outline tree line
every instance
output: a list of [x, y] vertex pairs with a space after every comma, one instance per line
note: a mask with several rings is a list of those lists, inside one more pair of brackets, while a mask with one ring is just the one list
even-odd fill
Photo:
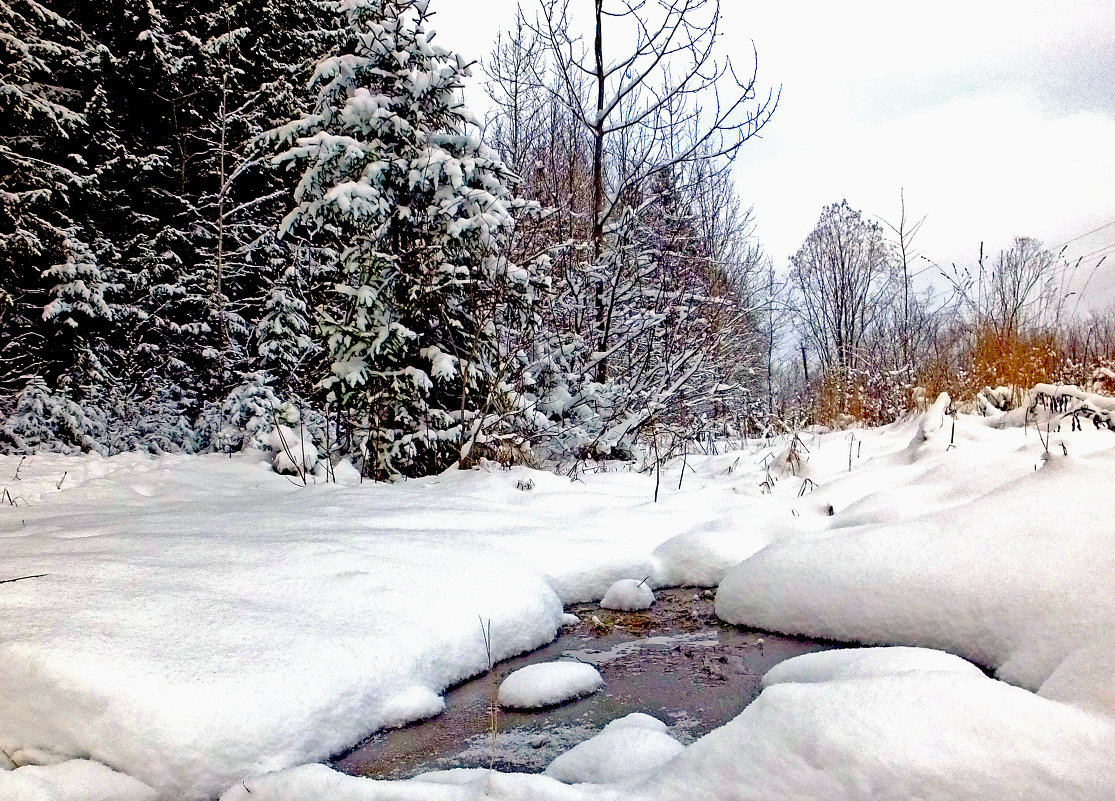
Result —
[[909, 219], [903, 197], [900, 216], [894, 223], [868, 220], [845, 201], [825, 207], [814, 230], [791, 258], [781, 288], [781, 307], [788, 311], [775, 335], [783, 341], [783, 352], [800, 348], [800, 361], [786, 357], [776, 404], [776, 417], [821, 422], [889, 423], [946, 391], [960, 401], [975, 401], [979, 395], [998, 399], [995, 405], [1021, 400], [1022, 394], [1040, 381], [1110, 388], [1115, 360], [1115, 313], [1080, 306], [1090, 278], [1103, 263], [1070, 262], [1032, 237], [1019, 237], [996, 254], [986, 253], [982, 244], [972, 265], [939, 265], [918, 250], [917, 235], [925, 218]]
[[712, 0], [676, 0], [649, 11], [638, 4], [596, 2], [590, 16], [574, 18], [568, 0], [544, 0], [536, 17], [521, 16], [484, 67], [495, 110], [485, 122], [474, 119], [462, 101], [463, 81], [477, 66], [436, 44], [427, 0], [54, 0], [14, 0], [0, 8], [0, 386], [1, 440], [7, 450], [202, 452], [260, 445], [277, 426], [295, 427], [334, 458], [349, 457], [370, 477], [416, 476], [479, 458], [604, 458], [628, 455], [633, 441], [653, 429], [679, 442], [749, 426], [762, 401], [756, 342], [761, 327], [751, 279], [760, 255], [728, 173], [734, 154], [771, 118], [777, 98], [758, 93], [754, 68], [742, 73], [720, 53], [719, 6]]

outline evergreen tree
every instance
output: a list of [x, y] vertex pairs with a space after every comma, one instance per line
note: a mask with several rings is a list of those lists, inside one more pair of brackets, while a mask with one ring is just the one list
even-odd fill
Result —
[[492, 152], [482, 146], [458, 93], [469, 68], [461, 58], [433, 44], [426, 28], [429, 16], [425, 0], [342, 0], [347, 19], [346, 42], [318, 66], [313, 80], [320, 92], [316, 110], [276, 134], [293, 145], [280, 159], [305, 167], [285, 228], [335, 226], [345, 238], [341, 261], [345, 279], [323, 323], [333, 370], [323, 385], [358, 422], [368, 471], [377, 477], [423, 474], [443, 469], [481, 434], [502, 397], [499, 328], [520, 323], [531, 302], [533, 275], [498, 256], [514, 228], [513, 176]]
[[72, 21], [34, 0], [18, 0], [0, 5], [0, 177], [0, 391], [17, 392], [32, 374], [48, 374], [54, 384], [61, 378], [62, 366], [80, 363], [91, 346], [91, 321], [112, 317], [104, 297], [108, 284], [98, 254], [106, 248], [86, 216], [95, 189], [93, 172], [83, 152], [89, 129], [84, 103], [89, 83], [105, 54]]

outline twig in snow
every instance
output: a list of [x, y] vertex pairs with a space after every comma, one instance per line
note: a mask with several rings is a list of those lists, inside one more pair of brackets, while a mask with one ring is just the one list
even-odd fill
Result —
[[17, 468], [13, 477], [13, 480], [17, 481], [21, 481], [21, 478], [19, 474], [22, 467], [27, 457], [23, 456], [17, 466]]
[[491, 619], [489, 618], [486, 626], [482, 617], [478, 616], [479, 620], [487, 658], [488, 668], [489, 696], [488, 702], [489, 725], [488, 729], [489, 737], [489, 772], [494, 768], [495, 746], [499, 723], [498, 718], [499, 712], [497, 691], [494, 679], [491, 630]]
[[68, 474], [68, 471], [66, 471], [56, 486], [56, 489], [60, 490], [63, 483]]
[[4, 584], [17, 582], [32, 579], [44, 577], [50, 574], [35, 574], [37, 575], [32, 575], [15, 578], [12, 579], [0, 580], [0, 584]]

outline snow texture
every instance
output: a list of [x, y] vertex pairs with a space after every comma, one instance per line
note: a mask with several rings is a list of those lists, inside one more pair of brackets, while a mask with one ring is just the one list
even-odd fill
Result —
[[[898, 498], [894, 492], [871, 493], [835, 520], [830, 536], [803, 538], [770, 546], [728, 573], [717, 594], [717, 613], [727, 621], [787, 632], [871, 644], [901, 644], [941, 649], [994, 669], [999, 679], [1115, 715], [1110, 689], [1089, 679], [1100, 653], [1115, 650], [1115, 598], [1108, 589], [1115, 566], [1115, 492], [1115, 464], [1111, 450], [1094, 456], [1047, 454], [1038, 462], [1031, 449], [1021, 476], [1016, 454], [1005, 454], [1002, 463], [924, 452], [916, 439], [912, 463], [904, 469], [921, 473], [921, 480]], [[939, 509], [908, 502], [914, 493], [928, 493], [946, 477], [950, 489], [958, 485], [978, 496], [942, 515]], [[957, 428], [962, 441], [984, 436], [988, 430], [965, 420]], [[943, 426], [928, 438], [952, 436]], [[924, 437], [929, 426], [921, 425], [918, 437]], [[1042, 684], [1055, 677], [1047, 692]]]
[[837, 650], [802, 655], [778, 664], [764, 675], [762, 682], [764, 688], [777, 684], [798, 683], [818, 683], [918, 673], [944, 673], [983, 678], [983, 672], [971, 663], [953, 655], [929, 649], [905, 647], [882, 648]]
[[[1115, 696], [1110, 680], [1115, 642], [1115, 528], [1115, 438], [1092, 425], [1074, 430], [1047, 408], [1040, 441], [1032, 422], [1014, 412], [951, 416], [942, 400], [924, 417], [876, 430], [803, 433], [802, 449], [781, 438], [748, 451], [689, 457], [684, 491], [669, 485], [654, 504], [652, 478], [626, 473], [585, 474], [581, 482], [530, 470], [457, 471], [405, 484], [298, 485], [274, 473], [265, 455], [145, 458], [141, 456], [0, 458], [0, 482], [18, 501], [0, 516], [4, 578], [47, 575], [0, 586], [0, 750], [24, 760], [62, 763], [0, 771], [0, 793], [50, 775], [56, 786], [31, 798], [80, 799], [73, 783], [116, 776], [80, 760], [91, 759], [137, 778], [167, 801], [224, 798], [228, 801], [461, 801], [465, 799], [670, 799], [1008, 801], [1108, 801], [1115, 796]], [[371, 731], [438, 712], [443, 689], [488, 667], [478, 619], [490, 622], [496, 660], [543, 644], [567, 621], [562, 605], [601, 597], [620, 578], [650, 574], [651, 585], [714, 582], [724, 571], [716, 608], [725, 619], [781, 631], [891, 647], [810, 655], [774, 668], [759, 698], [734, 720], [676, 754], [623, 779], [607, 772], [607, 755], [585, 759], [578, 774], [604, 783], [565, 784], [551, 777], [455, 771], [400, 783], [344, 777], [322, 766], [295, 767], [349, 747]], [[515, 484], [528, 476], [537, 488], [525, 494]]]
[[154, 790], [132, 777], [115, 772], [99, 763], [83, 760], [69, 760], [49, 765], [29, 765], [9, 771], [0, 771], [0, 799], [7, 801], [156, 801], [157, 795]]
[[500, 706], [517, 709], [531, 709], [555, 705], [596, 692], [604, 685], [604, 679], [593, 666], [577, 662], [549, 662], [529, 665], [513, 672], [501, 683], [498, 693]]
[[655, 601], [654, 593], [644, 580], [622, 579], [614, 584], [608, 589], [600, 603], [601, 608], [625, 611], [635, 611], [648, 609]]
[[[600, 474], [588, 484], [526, 469], [459, 471], [397, 485], [360, 482], [355, 470], [336, 470], [340, 484], [297, 484], [273, 472], [269, 453], [252, 450], [235, 456], [72, 456], [0, 457], [0, 488], [9, 490], [17, 505], [0, 507], [1, 579], [47, 574], [41, 578], [0, 585], [0, 750], [44, 748], [69, 758], [90, 758], [142, 780], [170, 801], [212, 798], [244, 778], [328, 757], [381, 729], [438, 713], [443, 689], [485, 670], [488, 663], [478, 619], [491, 620], [493, 658], [502, 659], [547, 643], [567, 621], [562, 604], [598, 599], [619, 578], [682, 569], [651, 554], [660, 543], [728, 512], [739, 499], [725, 488], [653, 498], [653, 481], [632, 472]], [[537, 486], [530, 494], [515, 489], [526, 478]]]

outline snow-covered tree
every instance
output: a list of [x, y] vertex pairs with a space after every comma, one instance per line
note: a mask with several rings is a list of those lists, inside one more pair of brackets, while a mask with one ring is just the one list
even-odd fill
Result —
[[267, 294], [263, 310], [263, 316], [256, 328], [258, 343], [258, 354], [264, 368], [289, 387], [297, 381], [298, 373], [306, 366], [309, 359], [321, 349], [312, 337], [312, 314], [304, 298], [296, 263], [274, 282]]
[[[35, 0], [17, 0], [0, 5], [0, 208], [0, 389], [18, 392], [29, 375], [47, 372], [57, 376], [63, 364], [74, 364], [89, 345], [88, 332], [81, 327], [91, 319], [110, 316], [103, 294], [107, 283], [96, 253], [103, 246], [88, 223], [87, 210], [93, 195], [93, 171], [83, 154], [88, 133], [85, 99], [87, 87], [104, 54], [76, 24]], [[43, 319], [44, 306], [47, 310], [47, 325]]]
[[330, 224], [341, 232], [343, 280], [334, 303], [320, 324], [332, 359], [332, 373], [323, 384], [357, 422], [368, 472], [377, 477], [424, 474], [445, 468], [496, 418], [503, 399], [504, 360], [499, 347], [499, 329], [521, 323], [532, 299], [533, 273], [510, 263], [500, 255], [514, 230], [513, 174], [482, 143], [458, 93], [470, 70], [462, 58], [434, 44], [427, 26], [430, 15], [425, 0], [341, 0], [348, 23], [345, 44], [318, 65], [314, 78], [319, 94], [316, 110], [276, 133], [281, 140], [294, 143], [279, 159], [304, 168], [285, 230], [301, 225], [311, 230]]
[[63, 394], [52, 392], [43, 379], [36, 377], [30, 381], [17, 398], [16, 408], [0, 427], [0, 442], [13, 452], [26, 454], [38, 451], [50, 451], [64, 453], [96, 452], [106, 456], [108, 452], [103, 444], [105, 425], [102, 416], [88, 411]]

